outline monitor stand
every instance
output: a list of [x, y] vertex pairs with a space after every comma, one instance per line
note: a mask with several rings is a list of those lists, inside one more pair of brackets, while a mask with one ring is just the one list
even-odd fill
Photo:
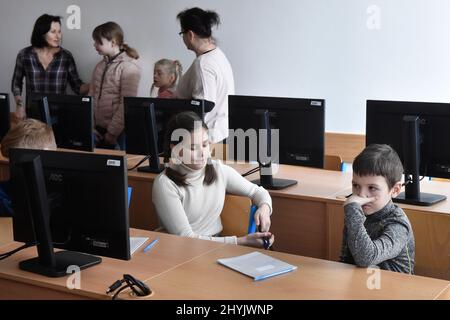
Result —
[[420, 157], [419, 122], [420, 120], [418, 116], [412, 116], [408, 115], [403, 117], [402, 126], [402, 141], [404, 142], [403, 147], [405, 192], [400, 193], [393, 201], [400, 203], [423, 206], [430, 206], [446, 199], [446, 196], [442, 195], [425, 193], [420, 193], [420, 178], [419, 180]]
[[397, 197], [393, 199], [395, 201], [394, 202], [406, 204], [416, 205], [423, 206], [430, 206], [442, 201], [446, 200], [446, 196], [442, 195], [433, 194], [427, 193], [420, 193], [418, 198], [411, 198], [406, 196], [406, 192], [401, 192]]
[[[252, 182], [269, 190], [280, 190], [297, 184], [298, 182], [296, 180], [282, 179], [273, 178], [271, 171], [271, 164], [270, 162], [268, 165], [264, 165], [260, 164], [260, 179], [254, 180]], [[266, 172], [266, 170], [270, 170], [267, 174], [262, 174], [265, 172], [262, 172], [263, 168]]]
[[[269, 161], [265, 163], [261, 160], [261, 154], [258, 154], [258, 161], [260, 169], [260, 179], [252, 181], [254, 183], [267, 189], [272, 190], [278, 190], [287, 188], [298, 183], [296, 180], [281, 179], [277, 179], [273, 178], [272, 173], [272, 169], [271, 165], [272, 161], [271, 146], [272, 140], [271, 142], [272, 136], [270, 123], [269, 110], [264, 110], [260, 115], [260, 129], [265, 130], [266, 134], [266, 140], [260, 138], [259, 145], [260, 147], [257, 153], [261, 153], [261, 149], [266, 150]], [[265, 148], [260, 148], [265, 145]]]
[[52, 252], [53, 257], [51, 264], [45, 263], [45, 261], [41, 261], [41, 256], [19, 262], [19, 268], [22, 270], [39, 274], [49, 277], [60, 277], [67, 276], [70, 272], [68, 274], [69, 267], [73, 266], [78, 268], [81, 270], [101, 263], [102, 258], [91, 255], [69, 251], [61, 251], [57, 252]]

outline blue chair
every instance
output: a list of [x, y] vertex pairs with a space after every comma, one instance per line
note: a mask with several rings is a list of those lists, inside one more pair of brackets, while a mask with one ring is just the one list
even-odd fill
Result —
[[254, 219], [254, 214], [255, 214], [257, 210], [257, 206], [255, 205], [251, 205], [250, 209], [249, 218], [248, 230], [248, 234], [253, 233], [255, 233], [257, 230], [256, 223]]
[[132, 191], [132, 187], [128, 187], [128, 208], [130, 208], [131, 199]]

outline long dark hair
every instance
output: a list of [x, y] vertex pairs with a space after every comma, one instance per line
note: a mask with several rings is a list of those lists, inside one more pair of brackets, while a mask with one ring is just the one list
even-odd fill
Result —
[[32, 32], [31, 39], [31, 46], [38, 48], [43, 48], [49, 46], [44, 36], [50, 31], [52, 22], [58, 22], [61, 26], [61, 17], [57, 16], [53, 16], [48, 14], [42, 14], [36, 21]]
[[99, 43], [102, 44], [102, 37], [110, 41], [115, 40], [120, 49], [126, 52], [128, 56], [134, 59], [139, 59], [139, 53], [135, 49], [128, 46], [124, 41], [124, 33], [121, 27], [117, 23], [109, 21], [105, 23], [98, 26], [94, 29], [92, 34], [92, 38]]
[[[172, 135], [175, 130], [182, 129], [192, 132], [195, 128], [195, 122], [200, 121], [202, 124], [202, 128], [208, 130], [208, 128], [199, 116], [194, 112], [190, 111], [191, 112], [183, 112], [177, 114], [170, 119], [168, 123], [163, 147], [164, 151], [164, 163], [168, 163], [171, 155], [171, 144], [176, 145], [182, 141], [182, 137], [177, 140], [172, 140]], [[167, 167], [165, 171], [166, 176], [180, 186], [185, 186], [189, 185], [186, 181], [186, 175], [178, 172], [168, 167]], [[203, 183], [205, 185], [210, 185], [216, 181], [217, 175], [216, 171], [209, 158], [205, 168], [205, 177]]]
[[220, 17], [216, 12], [212, 11], [206, 11], [196, 7], [184, 10], [177, 15], [177, 18], [180, 22], [181, 28], [183, 32], [190, 30], [197, 34], [201, 38], [210, 38], [212, 35], [212, 27], [220, 25]]

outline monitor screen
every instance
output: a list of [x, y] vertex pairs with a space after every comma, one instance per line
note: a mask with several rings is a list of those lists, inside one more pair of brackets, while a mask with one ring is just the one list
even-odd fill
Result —
[[9, 95], [6, 93], [0, 93], [0, 142], [9, 130], [10, 128], [10, 114]]
[[236, 130], [242, 129], [244, 133], [249, 133], [250, 129], [254, 129], [257, 137], [261, 137], [258, 130], [264, 126], [261, 122], [261, 115], [268, 110], [268, 121], [270, 128], [279, 130], [279, 149], [273, 151], [279, 154], [271, 154], [273, 162], [285, 164], [323, 168], [324, 160], [325, 103], [324, 99], [308, 99], [234, 95], [229, 97], [229, 123], [230, 133], [234, 132], [229, 138], [234, 140], [234, 147], [230, 147], [230, 141], [227, 142], [230, 148], [229, 153], [231, 159], [241, 161], [258, 161], [258, 147], [259, 139], [253, 139], [249, 136], [245, 138], [245, 147], [240, 149], [246, 150], [244, 155], [237, 148], [244, 143], [242, 137], [236, 137]]
[[48, 107], [50, 118], [50, 124], [53, 129], [57, 146], [62, 148], [86, 151], [94, 151], [93, 121], [93, 98], [85, 96], [63, 95], [55, 95], [36, 93], [29, 93], [27, 96], [27, 105], [26, 109], [27, 117], [34, 118], [46, 123], [49, 120], [45, 118], [45, 104], [42, 99], [47, 98]]
[[167, 124], [171, 117], [178, 113], [186, 111], [195, 111], [203, 120], [205, 114], [214, 108], [214, 103], [204, 100], [167, 99], [155, 98], [131, 97], [124, 97], [125, 115], [126, 150], [128, 154], [150, 155], [149, 147], [150, 122], [149, 118], [144, 116], [146, 107], [153, 105], [155, 113], [155, 121], [158, 146], [158, 153], [163, 153], [163, 141], [165, 134]]
[[411, 141], [405, 141], [404, 135], [402, 131], [403, 116], [417, 116], [419, 119], [419, 128], [420, 164], [419, 169], [420, 175], [433, 177], [450, 178], [450, 103], [444, 103], [417, 102], [397, 101], [389, 101], [367, 100], [366, 127], [366, 145], [375, 143], [384, 144], [388, 144], [394, 148], [404, 164], [403, 147], [407, 144], [411, 144]]
[[30, 217], [29, 207], [23, 199], [22, 192], [26, 189], [20, 176], [19, 163], [31, 155], [39, 155], [41, 159], [44, 175], [50, 214], [50, 224], [51, 234], [55, 247], [68, 250], [126, 260], [130, 260], [129, 225], [127, 200], [128, 194], [126, 163], [125, 156], [118, 156], [70, 152], [17, 149], [10, 149], [10, 168], [12, 183], [13, 222], [14, 240], [26, 243], [34, 242], [35, 238]]

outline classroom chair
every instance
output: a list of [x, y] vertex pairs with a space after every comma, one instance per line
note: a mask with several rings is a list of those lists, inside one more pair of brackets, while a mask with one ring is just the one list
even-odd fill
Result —
[[329, 170], [338, 171], [342, 171], [343, 163], [342, 158], [338, 155], [325, 155], [324, 162], [324, 169]]
[[221, 215], [221, 219], [223, 228], [222, 235], [227, 236], [235, 235], [239, 237], [248, 234], [249, 217], [250, 209], [252, 204], [250, 199], [246, 197], [233, 195], [226, 195], [224, 206]]

